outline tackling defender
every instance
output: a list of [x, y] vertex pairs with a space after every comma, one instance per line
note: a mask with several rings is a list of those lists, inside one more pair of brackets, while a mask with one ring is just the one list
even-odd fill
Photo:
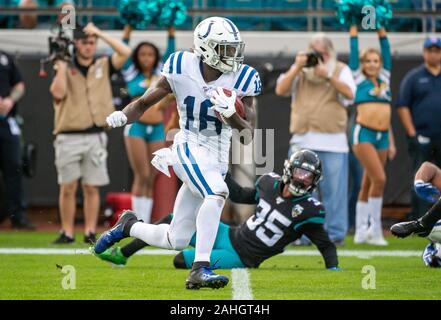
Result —
[[434, 204], [428, 211], [427, 213], [417, 220], [394, 224], [390, 229], [393, 235], [402, 238], [404, 238], [412, 234], [417, 234], [418, 236], [425, 237], [429, 235], [432, 229], [441, 217], [441, 200], [440, 196], [441, 184], [441, 169], [429, 162], [424, 162], [415, 175], [414, 187], [418, 196], [423, 199]]
[[[232, 128], [252, 130], [255, 114], [251, 97], [258, 95], [262, 89], [258, 72], [250, 66], [242, 64], [244, 44], [237, 28], [229, 19], [218, 17], [204, 19], [194, 30], [194, 53], [181, 51], [171, 55], [163, 67], [162, 76], [156, 85], [148, 90], [141, 98], [128, 105], [124, 110], [112, 113], [107, 120], [110, 127], [120, 127], [139, 118], [150, 107], [170, 93], [175, 93], [180, 120], [180, 131], [175, 137], [172, 151], [161, 149], [163, 154], [167, 154], [167, 164], [172, 164], [175, 172], [183, 184], [177, 195], [174, 207], [175, 214], [170, 224], [155, 225], [138, 222], [133, 213], [129, 212], [124, 213], [114, 228], [103, 234], [97, 242], [94, 249], [96, 253], [101, 253], [124, 237], [133, 236], [151, 245], [163, 248], [180, 250], [187, 247], [196, 229], [195, 261], [186, 282], [186, 289], [205, 287], [217, 288], [224, 287], [229, 281], [227, 277], [215, 274], [210, 268], [210, 255], [216, 236], [222, 210], [229, 191], [224, 179], [227, 171]], [[237, 115], [235, 106], [236, 96], [241, 97], [245, 108], [246, 121]], [[222, 88], [232, 91], [231, 96], [227, 96]], [[215, 112], [219, 113], [225, 122], [221, 122], [217, 117]]]
[[[228, 173], [226, 182], [230, 190], [230, 199], [236, 203], [257, 204], [256, 213], [239, 227], [229, 227], [221, 222], [211, 256], [211, 262], [224, 269], [239, 268], [256, 268], [265, 260], [282, 252], [288, 244], [305, 235], [315, 244], [323, 256], [327, 269], [338, 270], [338, 259], [335, 245], [330, 241], [327, 232], [323, 229], [324, 215], [324, 209], [320, 202], [313, 198], [310, 193], [314, 190], [321, 177], [321, 164], [319, 158], [314, 152], [307, 150], [300, 150], [293, 154], [290, 159], [285, 161], [284, 172], [282, 177], [273, 173], [262, 176], [257, 180], [255, 188], [244, 188], [238, 185]], [[127, 259], [137, 251], [146, 246], [144, 242], [136, 240], [122, 248], [116, 247], [108, 249], [100, 254], [96, 254], [99, 258], [116, 264], [123, 265], [127, 264]], [[191, 268], [195, 257], [195, 249], [185, 249], [175, 256], [174, 262], [175, 268]], [[195, 241], [195, 235], [189, 244], [194, 247]], [[167, 223], [167, 218], [159, 223]]]

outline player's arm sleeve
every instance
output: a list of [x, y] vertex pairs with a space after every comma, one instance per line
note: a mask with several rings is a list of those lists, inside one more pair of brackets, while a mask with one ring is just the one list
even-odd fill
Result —
[[383, 68], [387, 70], [387, 71], [391, 71], [392, 65], [391, 53], [390, 44], [388, 39], [385, 35], [385, 37], [380, 37], [380, 43], [381, 51], [383, 62]]
[[247, 204], [257, 204], [257, 190], [254, 188], [245, 187], [241, 187], [233, 178], [229, 172], [228, 172], [225, 178], [225, 181], [229, 189], [229, 196], [230, 200], [236, 203]]
[[338, 259], [336, 247], [332, 241], [330, 241], [329, 237], [322, 224], [310, 223], [301, 226], [298, 231], [299, 231], [308, 237], [317, 248], [320, 252], [324, 259], [325, 263], [327, 269], [335, 267], [338, 267]]
[[359, 52], [358, 37], [356, 36], [354, 37], [350, 37], [350, 49], [349, 62], [349, 66], [352, 71], [357, 71], [359, 68]]
[[246, 66], [241, 70], [233, 88], [240, 91], [242, 96], [255, 96], [259, 95], [262, 91], [262, 85], [261, 81], [260, 76], [257, 70], [249, 66]]

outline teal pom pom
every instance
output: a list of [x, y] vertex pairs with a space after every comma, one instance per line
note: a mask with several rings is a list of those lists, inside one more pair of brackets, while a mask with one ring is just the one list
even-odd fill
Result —
[[363, 13], [363, 7], [367, 6], [371, 6], [375, 8], [375, 18], [376, 28], [380, 28], [386, 26], [388, 22], [392, 17], [392, 7], [388, 0], [336, 0], [335, 5], [336, 15], [340, 23], [345, 26], [348, 27], [355, 24], [357, 25], [360, 24], [365, 16]]
[[149, 1], [127, 0], [120, 0], [118, 4], [118, 9], [120, 13], [122, 23], [127, 24], [137, 29], [146, 29], [150, 23], [154, 22], [155, 19], [158, 14], [159, 10], [157, 1]]
[[160, 27], [178, 26], [183, 24], [187, 17], [187, 12], [186, 7], [181, 0], [158, 0], [160, 9], [160, 12], [157, 21], [157, 25]]
[[362, 11], [363, 6], [371, 4], [369, 0], [365, 1], [361, 0], [336, 0], [335, 4], [336, 14], [338, 19], [341, 24], [348, 27], [354, 24], [359, 24], [364, 17]]
[[390, 20], [391, 20], [393, 13], [391, 4], [386, 0], [372, 0], [372, 5], [375, 7], [376, 11], [376, 28], [387, 27]]

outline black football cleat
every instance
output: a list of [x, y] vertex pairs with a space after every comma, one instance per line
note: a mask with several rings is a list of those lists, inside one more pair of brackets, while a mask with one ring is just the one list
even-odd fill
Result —
[[392, 234], [400, 238], [404, 238], [409, 236], [413, 234], [415, 234], [421, 237], [425, 237], [429, 235], [431, 231], [426, 229], [419, 221], [415, 220], [416, 221], [411, 221], [398, 223], [393, 225], [390, 229]]
[[211, 268], [207, 267], [201, 267], [191, 271], [186, 281], [186, 289], [199, 289], [205, 287], [216, 289], [221, 288], [227, 285], [229, 281], [228, 277], [214, 273]]

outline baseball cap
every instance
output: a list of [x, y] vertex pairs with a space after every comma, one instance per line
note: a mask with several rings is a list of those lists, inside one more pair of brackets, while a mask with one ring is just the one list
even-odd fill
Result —
[[73, 32], [73, 38], [76, 40], [87, 39], [87, 36], [85, 32], [83, 30], [84, 28], [85, 27], [77, 22], [75, 28]]
[[429, 37], [424, 41], [424, 49], [426, 49], [430, 47], [435, 46], [439, 48], [441, 48], [441, 39], [433, 36]]

